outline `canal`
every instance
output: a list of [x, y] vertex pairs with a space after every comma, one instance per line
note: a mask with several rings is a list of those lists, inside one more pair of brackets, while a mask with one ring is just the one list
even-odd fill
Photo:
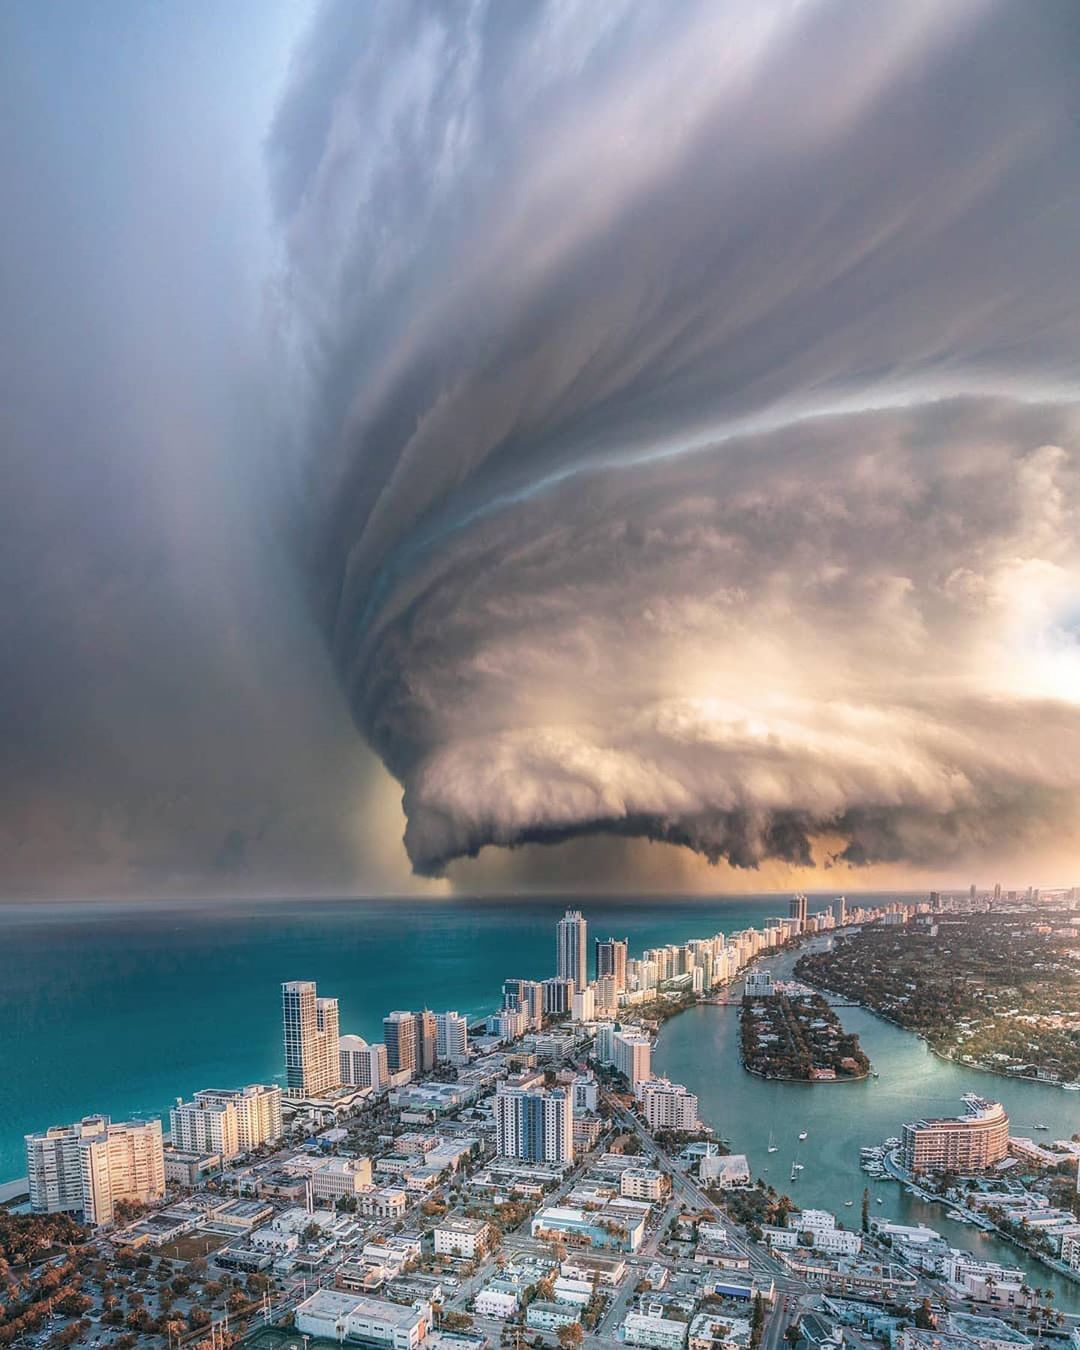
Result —
[[[958, 1115], [963, 1093], [974, 1092], [1002, 1101], [1009, 1113], [1012, 1133], [1050, 1140], [1080, 1131], [1080, 1096], [1048, 1086], [1000, 1078], [953, 1064], [935, 1056], [919, 1038], [860, 1008], [837, 1009], [846, 1029], [857, 1032], [878, 1076], [856, 1082], [814, 1085], [765, 1081], [743, 1071], [738, 1055], [738, 1008], [699, 1005], [665, 1023], [652, 1059], [656, 1071], [691, 1088], [699, 1097], [701, 1117], [738, 1152], [747, 1154], [754, 1177], [760, 1176], [802, 1206], [831, 1209], [849, 1227], [859, 1226], [862, 1189], [869, 1185], [872, 1212], [906, 1224], [924, 1223], [940, 1231], [952, 1245], [1025, 1270], [1031, 1286], [1054, 1290], [1054, 1307], [1080, 1314], [1080, 1287], [997, 1237], [947, 1218], [945, 1207], [918, 1201], [895, 1182], [870, 1180], [859, 1168], [859, 1149], [899, 1134], [903, 1122], [921, 1115]], [[795, 957], [786, 954], [765, 962], [779, 979], [788, 976]], [[789, 1179], [794, 1160], [804, 1164], [796, 1182]], [[1032, 1134], [1035, 1122], [1049, 1125], [1049, 1131]], [[770, 1133], [777, 1152], [767, 1153]]]

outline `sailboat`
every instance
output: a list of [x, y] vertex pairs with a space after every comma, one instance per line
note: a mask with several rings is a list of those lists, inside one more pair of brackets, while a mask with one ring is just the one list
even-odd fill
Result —
[[775, 1145], [774, 1140], [773, 1132], [770, 1130], [769, 1141], [767, 1151], [771, 1154], [778, 1151], [778, 1146]]
[[805, 1141], [808, 1136], [808, 1132], [805, 1130], [799, 1133], [798, 1138], [801, 1141]]
[[798, 1166], [797, 1162], [793, 1161], [790, 1176], [790, 1181], [795, 1182], [798, 1178]]

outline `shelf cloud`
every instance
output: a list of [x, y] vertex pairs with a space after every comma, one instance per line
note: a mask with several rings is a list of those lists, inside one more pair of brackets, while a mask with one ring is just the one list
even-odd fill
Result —
[[268, 147], [275, 207], [289, 262], [281, 291], [304, 399], [307, 559], [315, 606], [357, 725], [404, 788], [407, 852], [420, 874], [485, 848], [599, 833], [667, 840], [747, 868], [774, 857], [802, 865], [823, 836], [843, 862], [946, 860], [1077, 837], [1080, 809], [1080, 460], [1075, 357], [1080, 347], [1077, 31], [1070, 4], [952, 3], [685, 3], [328, 5], [299, 49]]

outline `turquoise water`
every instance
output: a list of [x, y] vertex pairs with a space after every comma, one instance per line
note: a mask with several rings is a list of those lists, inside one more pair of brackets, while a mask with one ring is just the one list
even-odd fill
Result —
[[[947, 1220], [945, 1207], [918, 1202], [894, 1182], [873, 1182], [859, 1169], [859, 1149], [900, 1133], [902, 1122], [923, 1114], [958, 1115], [963, 1092], [977, 1092], [1001, 1100], [1009, 1112], [1013, 1134], [1031, 1136], [1036, 1121], [1051, 1127], [1034, 1138], [1066, 1138], [1080, 1128], [1080, 1096], [1047, 1086], [1009, 1080], [965, 1069], [938, 1058], [916, 1037], [861, 1009], [838, 1009], [844, 1027], [856, 1031], [880, 1078], [821, 1085], [769, 1082], [744, 1073], [738, 1059], [738, 1009], [699, 1004], [663, 1026], [653, 1065], [663, 1074], [690, 1087], [699, 1096], [701, 1116], [731, 1143], [734, 1151], [747, 1153], [755, 1177], [761, 1175], [803, 1207], [818, 1206], [835, 1211], [850, 1226], [858, 1226], [863, 1186], [870, 1185], [873, 1212], [907, 1223], [923, 1222], [945, 1234], [952, 1244], [1027, 1270], [1030, 1284], [1055, 1290], [1055, 1308], [1080, 1313], [1080, 1286], [1023, 1257], [1016, 1248], [972, 1227]], [[797, 1159], [805, 1166], [795, 1183], [790, 1182], [791, 1164]], [[769, 962], [787, 972], [793, 962], [790, 956]], [[778, 1152], [766, 1152], [770, 1129]], [[796, 1138], [803, 1129], [809, 1134], [804, 1144]]]
[[[97, 1110], [117, 1117], [166, 1111], [174, 1098], [204, 1087], [267, 1080], [281, 1074], [279, 983], [288, 979], [316, 979], [322, 992], [340, 998], [342, 1030], [381, 1040], [381, 1017], [394, 1008], [454, 1008], [472, 1018], [497, 1006], [504, 977], [543, 978], [553, 973], [555, 925], [568, 901], [532, 898], [511, 900], [303, 901], [0, 905], [0, 1181], [24, 1174], [23, 1134]], [[590, 936], [629, 936], [633, 954], [649, 946], [762, 924], [771, 914], [787, 911], [785, 897], [636, 899], [580, 904], [590, 922]]]

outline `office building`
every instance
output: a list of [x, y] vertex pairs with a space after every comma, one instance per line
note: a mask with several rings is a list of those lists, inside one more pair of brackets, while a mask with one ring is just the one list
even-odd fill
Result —
[[614, 1068], [627, 1079], [632, 1088], [640, 1082], [649, 1078], [651, 1074], [651, 1055], [652, 1043], [648, 1035], [627, 1030], [614, 1032], [613, 1042]]
[[795, 922], [795, 932], [801, 932], [805, 929], [808, 915], [807, 898], [801, 893], [793, 896], [789, 902], [789, 918]]
[[356, 1198], [372, 1185], [372, 1163], [369, 1157], [350, 1158], [336, 1157], [329, 1160], [312, 1173], [312, 1197], [317, 1200], [327, 1201], [335, 1205], [342, 1199]]
[[370, 1088], [374, 1091], [380, 1091], [388, 1085], [389, 1071], [387, 1047], [382, 1043], [369, 1044], [363, 1037], [353, 1035], [339, 1037], [339, 1059], [341, 1080], [343, 1084], [354, 1087]]
[[698, 1097], [681, 1085], [672, 1083], [665, 1079], [650, 1079], [639, 1084], [636, 1090], [649, 1131], [668, 1130], [694, 1132], [701, 1128], [698, 1117]]
[[847, 906], [846, 897], [837, 897], [833, 904], [833, 913], [836, 927], [840, 927], [845, 926], [847, 922]]
[[282, 984], [283, 1031], [287, 1094], [291, 1097], [308, 1097], [324, 1095], [340, 1085], [338, 1000], [318, 997], [315, 983], [311, 981], [291, 981]]
[[1002, 1105], [967, 1093], [964, 1097], [965, 1113], [958, 1118], [926, 1118], [904, 1124], [901, 1136], [901, 1152], [904, 1168], [912, 1174], [934, 1171], [966, 1174], [988, 1170], [1008, 1155], [1009, 1118]]
[[564, 1015], [570, 1011], [572, 998], [575, 987], [571, 979], [559, 976], [546, 979], [542, 982], [543, 996], [543, 1011], [545, 1015]]
[[203, 1090], [195, 1094], [191, 1102], [186, 1103], [179, 1099], [170, 1112], [170, 1133], [172, 1146], [186, 1152], [219, 1154], [223, 1162], [281, 1138], [283, 1133], [281, 1089], [275, 1085], [254, 1084], [239, 1090]]
[[598, 981], [606, 976], [614, 977], [616, 993], [625, 992], [627, 985], [627, 970], [628, 940], [610, 938], [596, 941], [596, 977]]
[[436, 1056], [438, 1061], [454, 1064], [465, 1064], [468, 1059], [468, 1027], [466, 1018], [455, 1011], [448, 1011], [436, 1015]]
[[501, 1084], [494, 1100], [494, 1109], [497, 1131], [497, 1150], [500, 1156], [542, 1163], [566, 1164], [573, 1160], [573, 1127], [572, 1092], [559, 1088], [548, 1090], [537, 1087], [513, 1087]]
[[584, 989], [588, 983], [587, 958], [587, 924], [580, 911], [567, 910], [557, 929], [557, 955], [556, 976], [572, 981], [575, 991]]
[[164, 1155], [160, 1120], [112, 1123], [107, 1116], [91, 1116], [72, 1126], [55, 1127], [25, 1137], [31, 1208], [36, 1212], [68, 1212], [80, 1214], [85, 1222], [96, 1225], [112, 1224], [117, 1203], [149, 1204], [165, 1197]]

